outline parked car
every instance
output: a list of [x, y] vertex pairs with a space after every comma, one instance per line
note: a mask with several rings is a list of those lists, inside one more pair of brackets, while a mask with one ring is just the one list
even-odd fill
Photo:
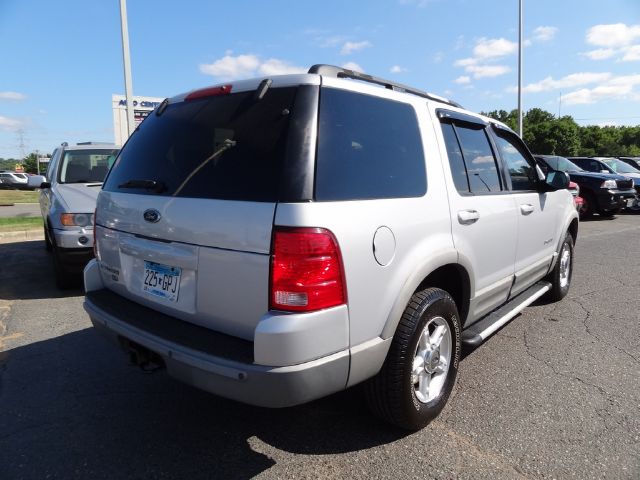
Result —
[[631, 178], [634, 182], [634, 187], [636, 191], [636, 196], [632, 198], [627, 198], [625, 207], [631, 209], [635, 210], [639, 208], [638, 203], [638, 196], [640, 193], [640, 171], [616, 158], [601, 157], [583, 158], [575, 158], [575, 163], [588, 171], [599, 171], [605, 173], [609, 173], [621, 175]]
[[610, 217], [619, 212], [626, 204], [627, 200], [635, 198], [635, 192], [633, 180], [625, 176], [608, 173], [587, 172], [565, 157], [550, 155], [535, 155], [543, 171], [558, 170], [568, 173], [571, 180], [579, 185], [583, 203], [580, 213], [581, 219], [590, 217], [597, 212], [600, 216]]
[[618, 157], [619, 159], [637, 169], [640, 170], [640, 157]]
[[18, 173], [5, 171], [0, 173], [0, 188], [11, 189], [28, 189], [27, 180], [27, 175], [23, 173]]
[[576, 182], [570, 181], [569, 184], [568, 189], [572, 195], [574, 200], [574, 203], [578, 212], [582, 209], [584, 202], [583, 198], [580, 195], [580, 190], [579, 186]]
[[47, 250], [52, 251], [57, 285], [61, 288], [68, 288], [80, 274], [86, 264], [93, 256], [93, 214], [96, 204], [96, 198], [109, 169], [119, 152], [119, 148], [112, 144], [86, 142], [71, 146], [65, 143], [54, 150], [46, 172], [46, 176], [36, 175], [28, 178], [29, 186], [40, 188], [39, 203], [44, 222], [45, 243]]
[[125, 349], [147, 371], [165, 367], [170, 375], [219, 395], [263, 407], [282, 407], [303, 403], [364, 382], [369, 406], [378, 415], [397, 426], [419, 429], [441, 411], [454, 386], [463, 344], [477, 345], [545, 293], [551, 301], [564, 298], [570, 286], [578, 218], [564, 173], [550, 170], [545, 178], [522, 140], [503, 123], [466, 111], [456, 103], [413, 88], [338, 67], [317, 64], [308, 73], [241, 81], [197, 90], [165, 100], [136, 130], [123, 148], [98, 197], [95, 232], [96, 258], [85, 267], [85, 308], [96, 328]]

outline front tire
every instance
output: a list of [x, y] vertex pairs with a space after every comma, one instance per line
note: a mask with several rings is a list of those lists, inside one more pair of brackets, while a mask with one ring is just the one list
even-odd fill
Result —
[[574, 242], [571, 234], [567, 233], [560, 249], [558, 259], [553, 270], [548, 278], [552, 285], [548, 295], [549, 300], [554, 302], [563, 299], [567, 294], [570, 288], [573, 270]]
[[450, 395], [455, 383], [461, 351], [461, 325], [456, 305], [451, 296], [443, 290], [436, 288], [428, 288], [413, 295], [401, 318], [386, 359], [380, 372], [367, 383], [365, 390], [368, 404], [373, 413], [388, 422], [407, 430], [417, 430], [425, 426], [440, 413]]

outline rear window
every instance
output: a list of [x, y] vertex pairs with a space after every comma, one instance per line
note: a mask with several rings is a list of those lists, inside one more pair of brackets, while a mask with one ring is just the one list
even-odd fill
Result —
[[427, 186], [423, 148], [415, 112], [410, 105], [373, 96], [329, 88], [321, 88], [315, 192], [315, 198], [319, 201], [419, 197], [425, 194]]
[[288, 120], [296, 94], [296, 88], [271, 88], [261, 100], [254, 100], [254, 91], [212, 97], [170, 104], [160, 116], [153, 114], [148, 116], [124, 147], [103, 188], [108, 191], [169, 196], [254, 201], [276, 201], [278, 197], [278, 183], [284, 155]]

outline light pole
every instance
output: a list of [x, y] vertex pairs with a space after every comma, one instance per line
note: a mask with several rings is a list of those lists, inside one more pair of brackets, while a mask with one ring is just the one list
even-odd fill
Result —
[[128, 130], [129, 137], [133, 132], [135, 128], [133, 99], [130, 58], [128, 27], [126, 5], [126, 0], [120, 0], [120, 12], [121, 24], [122, 42], [123, 58], [125, 82], [126, 106]]
[[522, 67], [523, 45], [523, 0], [519, 0], [519, 32], [518, 55], [518, 133], [522, 138], [523, 132], [523, 123], [522, 100]]

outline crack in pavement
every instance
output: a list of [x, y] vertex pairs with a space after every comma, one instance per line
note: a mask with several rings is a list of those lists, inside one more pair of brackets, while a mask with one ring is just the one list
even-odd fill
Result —
[[587, 323], [593, 314], [584, 306], [580, 300], [574, 298], [573, 303], [577, 304], [586, 314], [582, 322], [584, 326], [586, 333], [596, 340], [602, 343], [612, 347], [615, 349], [631, 358], [635, 363], [640, 363], [640, 359], [624, 349], [616, 345], [601, 338], [591, 331]]

